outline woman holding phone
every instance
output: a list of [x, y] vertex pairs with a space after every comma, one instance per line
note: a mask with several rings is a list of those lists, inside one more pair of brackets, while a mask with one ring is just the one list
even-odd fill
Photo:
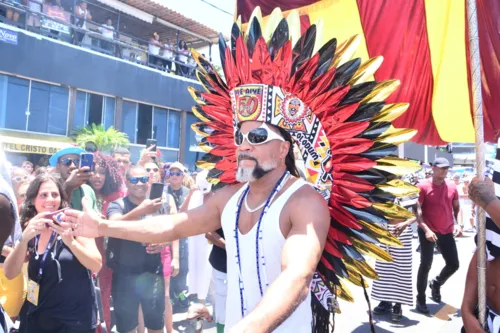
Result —
[[[172, 305], [170, 299], [170, 277], [178, 274], [179, 270], [179, 240], [172, 242], [172, 246], [167, 246], [162, 250], [161, 255], [163, 266], [163, 271], [165, 283], [165, 326], [167, 333], [173, 332], [173, 323], [172, 314], [173, 316]], [[154, 183], [161, 183], [162, 178], [161, 173], [161, 169], [155, 162], [148, 162], [143, 165], [149, 175], [149, 180], [152, 189]], [[166, 192], [166, 185], [162, 195], [164, 200], [168, 200], [170, 212], [170, 214], [176, 214], [177, 212], [175, 202], [172, 196]], [[142, 319], [142, 313], [139, 316], [140, 323]], [[151, 195], [149, 199], [153, 199]]]
[[29, 253], [28, 271], [28, 293], [25, 305], [26, 312], [22, 314], [20, 332], [55, 333], [93, 333], [97, 324], [97, 312], [95, 298], [95, 292], [91, 278], [91, 274], [100, 271], [102, 260], [94, 240], [85, 238], [66, 236], [63, 229], [55, 225], [48, 227], [49, 223], [56, 220], [58, 211], [68, 206], [66, 195], [61, 180], [54, 174], [40, 174], [33, 181], [28, 188], [25, 201], [21, 209], [21, 224], [23, 228], [22, 240], [17, 244], [14, 250], [6, 260], [4, 266], [5, 275], [9, 280], [18, 275], [21, 270], [27, 254]]
[[[90, 184], [96, 195], [98, 209], [105, 215], [110, 202], [117, 200], [125, 195], [124, 191], [122, 187], [123, 183], [123, 178], [120, 166], [116, 160], [109, 156], [96, 152], [94, 155], [95, 170], [93, 175], [90, 180]], [[102, 237], [96, 239], [96, 243], [103, 260], [103, 266], [99, 274], [99, 284], [101, 291], [101, 295], [104, 318], [108, 332], [111, 332], [111, 323], [110, 302], [111, 292], [112, 270], [106, 266], [106, 262], [105, 239]]]

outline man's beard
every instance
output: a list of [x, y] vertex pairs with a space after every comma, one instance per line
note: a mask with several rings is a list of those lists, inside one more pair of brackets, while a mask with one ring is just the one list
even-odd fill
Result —
[[[254, 158], [249, 155], [243, 153], [238, 156], [238, 169], [236, 174], [236, 178], [238, 182], [243, 182], [241, 183], [249, 182], [253, 182], [261, 178], [271, 171], [277, 167], [277, 161], [273, 159], [269, 162], [261, 164]], [[255, 162], [255, 166], [251, 167], [242, 167], [239, 162], [243, 159], [251, 160]]]

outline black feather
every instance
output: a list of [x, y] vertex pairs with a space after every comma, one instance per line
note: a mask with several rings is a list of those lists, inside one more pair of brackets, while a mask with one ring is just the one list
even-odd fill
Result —
[[372, 140], [375, 139], [387, 131], [387, 129], [391, 126], [391, 122], [378, 122], [374, 123], [371, 123], [369, 127], [362, 133], [357, 137], [363, 138], [370, 139]]
[[364, 98], [376, 87], [377, 83], [376, 81], [369, 81], [371, 82], [366, 82], [355, 85], [351, 87], [351, 88], [342, 101], [339, 105], [340, 106], [352, 104], [360, 102], [363, 98]]
[[370, 149], [360, 154], [360, 156], [368, 158], [372, 160], [377, 160], [388, 156], [395, 153], [398, 149], [398, 147], [394, 145], [385, 143], [376, 142]]
[[294, 48], [292, 57], [293, 57], [292, 69], [291, 74], [293, 75], [311, 56], [314, 48], [316, 35], [316, 25], [312, 24], [307, 30], [300, 38]]
[[366, 103], [359, 106], [352, 116], [348, 118], [347, 122], [360, 122], [369, 121], [382, 110], [386, 103], [384, 102], [373, 102], [371, 103]]
[[289, 39], [289, 29], [287, 21], [284, 17], [278, 25], [273, 34], [271, 39], [268, 44], [269, 53], [272, 61], [274, 59], [279, 50]]
[[336, 73], [334, 79], [330, 85], [330, 90], [337, 87], [346, 85], [349, 81], [354, 75], [358, 69], [361, 63], [361, 58], [357, 58], [349, 61], [345, 63], [337, 68]]
[[232, 27], [231, 32], [231, 48], [232, 54], [234, 59], [236, 59], [236, 43], [241, 34], [239, 27], [236, 22], [235, 22]]
[[223, 36], [222, 33], [219, 33], [219, 37], [218, 41], [219, 51], [221, 63], [222, 68], [225, 69], [225, 61], [226, 61], [225, 57], [225, 53], [227, 46]]
[[262, 36], [262, 32], [260, 24], [257, 18], [258, 17], [254, 17], [252, 21], [250, 26], [249, 31], [247, 38], [247, 46], [249, 57], [252, 58], [256, 43], [258, 39]]
[[327, 72], [330, 66], [334, 56], [336, 49], [337, 44], [337, 40], [334, 38], [330, 40], [324, 45], [321, 48], [318, 52], [320, 56], [318, 63], [318, 68], [315, 73], [313, 77], [314, 78]]

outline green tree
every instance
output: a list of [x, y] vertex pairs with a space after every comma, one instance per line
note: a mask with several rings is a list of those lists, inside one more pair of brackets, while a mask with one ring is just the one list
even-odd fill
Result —
[[98, 151], [110, 151], [114, 150], [119, 147], [129, 147], [130, 142], [126, 133], [121, 132], [117, 130], [112, 126], [111, 126], [106, 130], [103, 125], [97, 125], [93, 123], [89, 126], [79, 129], [74, 132], [73, 137], [79, 147], [85, 148], [86, 142], [93, 142], [97, 147]]

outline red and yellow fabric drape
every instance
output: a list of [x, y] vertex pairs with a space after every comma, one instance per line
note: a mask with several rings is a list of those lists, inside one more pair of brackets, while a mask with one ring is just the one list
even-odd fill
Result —
[[[468, 29], [466, 9], [466, 0], [413, 0], [409, 1], [385, 0], [237, 0], [237, 15], [241, 15], [242, 22], [247, 22], [255, 6], [260, 6], [264, 17], [270, 14], [275, 7], [280, 7], [285, 14], [292, 9], [299, 9], [303, 29], [322, 18], [324, 27], [323, 42], [335, 36], [339, 43], [356, 34], [364, 36], [357, 53], [363, 60], [380, 55], [384, 57], [384, 62], [375, 75], [375, 80], [400, 79], [401, 87], [391, 95], [387, 102], [405, 101], [410, 103], [410, 109], [394, 122], [396, 127], [417, 129], [418, 133], [411, 141], [431, 145], [441, 145], [447, 142], [474, 142], [474, 130], [471, 112], [472, 103], [468, 40]], [[483, 97], [485, 141], [496, 142], [500, 135], [500, 0], [476, 0], [478, 12]]]

